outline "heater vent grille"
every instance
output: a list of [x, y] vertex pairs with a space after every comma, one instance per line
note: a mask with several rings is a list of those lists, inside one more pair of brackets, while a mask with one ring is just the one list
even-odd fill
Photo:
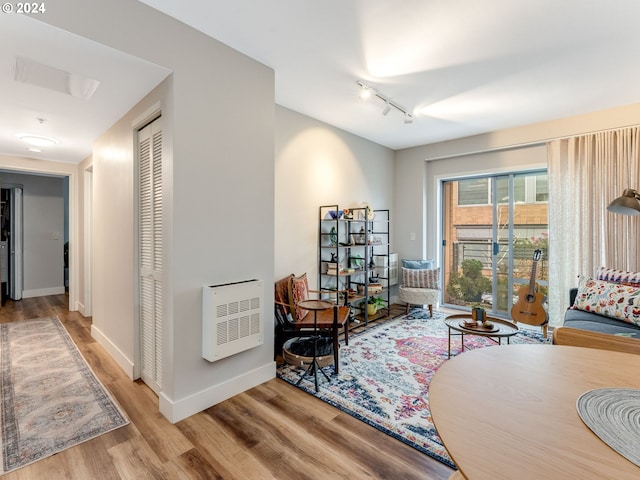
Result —
[[249, 280], [241, 282], [203, 287], [203, 323], [202, 356], [212, 362], [263, 344], [263, 282], [259, 280]]

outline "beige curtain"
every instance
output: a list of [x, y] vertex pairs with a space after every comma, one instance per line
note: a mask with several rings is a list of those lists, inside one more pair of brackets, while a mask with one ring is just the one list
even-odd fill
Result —
[[640, 271], [639, 245], [640, 239], [640, 216], [625, 216], [608, 212], [606, 208], [609, 202], [621, 195], [625, 188], [640, 189], [640, 126], [618, 130], [599, 132], [571, 138], [552, 141], [548, 145], [549, 211], [550, 251], [549, 266], [549, 312], [551, 325], [561, 325], [565, 308], [569, 306], [568, 289], [577, 286], [577, 275], [594, 275], [598, 267], [603, 266], [631, 271]]

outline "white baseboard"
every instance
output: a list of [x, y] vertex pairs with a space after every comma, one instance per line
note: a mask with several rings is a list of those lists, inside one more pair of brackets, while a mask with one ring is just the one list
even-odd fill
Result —
[[91, 335], [107, 352], [116, 362], [130, 379], [133, 380], [134, 364], [125, 354], [112, 343], [109, 338], [102, 333], [95, 325], [91, 325]]
[[53, 287], [42, 289], [23, 290], [22, 294], [22, 298], [29, 298], [45, 296], [52, 295], [65, 294], [65, 289], [64, 285], [59, 287]]
[[225, 400], [276, 377], [276, 362], [269, 362], [269, 363], [259, 367], [242, 375], [206, 389], [181, 400], [173, 401], [167, 397], [161, 392], [159, 396], [159, 407], [160, 411], [170, 422], [175, 423], [187, 417], [202, 411]]

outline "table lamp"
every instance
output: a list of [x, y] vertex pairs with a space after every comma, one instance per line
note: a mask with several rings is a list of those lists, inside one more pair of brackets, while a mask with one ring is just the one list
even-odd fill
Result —
[[607, 206], [607, 210], [614, 213], [626, 215], [640, 215], [640, 195], [635, 189], [625, 189], [622, 195], [614, 200]]

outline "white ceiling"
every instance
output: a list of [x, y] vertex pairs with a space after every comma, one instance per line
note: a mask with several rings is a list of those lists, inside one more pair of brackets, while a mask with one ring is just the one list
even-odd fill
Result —
[[[147, 3], [275, 69], [276, 103], [394, 149], [419, 145], [640, 102], [640, 37], [637, 33], [640, 4], [638, 0], [447, 0], [276, 0], [143, 0]], [[3, 93], [0, 114], [0, 153], [77, 163], [90, 154], [92, 142], [170, 73], [165, 69], [63, 31], [23, 15], [0, 15], [0, 87]], [[102, 82], [90, 101], [13, 81], [13, 64], [17, 55]], [[400, 113], [394, 110], [383, 116], [383, 102], [376, 99], [361, 101], [356, 80], [363, 80], [415, 115], [413, 123], [405, 124]], [[17, 138], [16, 133], [37, 133], [58, 138], [61, 143], [38, 154], [30, 153]]]
[[[169, 74], [168, 70], [56, 28], [30, 17], [15, 15], [0, 15], [0, 93], [2, 100], [0, 111], [0, 154], [73, 163], [78, 163], [90, 155], [93, 141], [117, 121]], [[15, 56], [26, 58], [66, 72], [82, 75], [101, 82], [92, 98], [85, 100], [47, 88], [14, 81]], [[34, 134], [54, 138], [60, 142], [55, 146], [42, 148], [42, 153], [27, 152], [27, 146], [16, 136], [22, 133]]]
[[[386, 146], [397, 149], [640, 102], [640, 75], [638, 21], [640, 9], [639, 0], [285, 0], [142, 0], [147, 4], [172, 16], [275, 69], [277, 103]], [[392, 100], [416, 113], [414, 123], [405, 126], [399, 111], [382, 116], [383, 102], [364, 103], [359, 99], [356, 80], [365, 80]]]

